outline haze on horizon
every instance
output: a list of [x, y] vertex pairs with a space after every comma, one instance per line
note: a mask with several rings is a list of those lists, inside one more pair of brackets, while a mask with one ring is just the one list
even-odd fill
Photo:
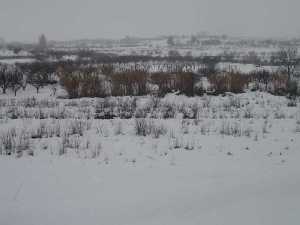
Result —
[[7, 41], [36, 41], [38, 36], [43, 32], [50, 40], [64, 40], [88, 38], [120, 38], [127, 35], [144, 37], [149, 36], [176, 34], [192, 34], [201, 31], [206, 31], [210, 33], [225, 34], [236, 36], [267, 37], [300, 37], [300, 15], [299, 11], [300, 5], [300, 0], [226, 0], [222, 1], [214, 0], [129, 0], [45, 0], [28, 0], [24, 1], [14, 0], [0, 0], [0, 36]]

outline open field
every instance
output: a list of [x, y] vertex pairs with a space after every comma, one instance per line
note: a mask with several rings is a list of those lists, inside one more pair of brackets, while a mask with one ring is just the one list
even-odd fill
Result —
[[249, 92], [237, 95], [189, 97], [170, 94], [161, 99], [149, 96], [135, 97], [119, 97], [72, 99], [58, 99], [52, 95], [51, 89], [44, 87], [38, 95], [29, 86], [26, 91], [20, 91], [16, 99], [11, 92], [0, 96], [0, 144], [1, 148], [0, 167], [1, 190], [0, 219], [1, 224], [26, 224], [30, 225], [47, 224], [199, 224], [299, 224], [299, 198], [300, 116], [299, 99], [295, 100], [292, 105], [290, 100], [261, 92]]

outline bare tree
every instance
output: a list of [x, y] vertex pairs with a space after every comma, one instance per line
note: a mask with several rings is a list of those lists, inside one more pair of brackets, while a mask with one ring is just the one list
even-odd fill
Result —
[[295, 72], [295, 68], [297, 64], [297, 48], [289, 47], [285, 48], [282, 48], [278, 53], [278, 61], [283, 68], [284, 72], [286, 72], [288, 77], [288, 82], [290, 82], [292, 77], [293, 76]]
[[10, 85], [9, 83], [10, 88], [14, 91], [15, 97], [16, 95], [18, 90], [22, 88], [23, 86], [24, 81], [24, 77], [22, 71], [20, 69], [16, 68], [15, 69], [11, 71], [10, 78]]
[[30, 65], [28, 70], [29, 70], [28, 76], [27, 78], [27, 82], [36, 88], [37, 93], [39, 93], [39, 89], [49, 84], [53, 84], [55, 82], [52, 78], [52, 76], [55, 71], [55, 67], [49, 63], [41, 63], [37, 62]]
[[23, 74], [21, 70], [15, 66], [5, 65], [0, 65], [0, 87], [2, 88], [3, 94], [5, 94], [7, 89], [10, 88], [14, 91], [14, 92], [16, 96], [17, 91], [23, 86], [23, 81], [24, 79]]
[[9, 69], [7, 65], [1, 65], [0, 63], [0, 86], [2, 89], [2, 93], [5, 94], [7, 89], [9, 86], [9, 82], [8, 73]]
[[203, 56], [202, 62], [204, 65], [204, 67], [198, 71], [202, 73], [206, 76], [208, 76], [217, 73], [218, 71], [217, 65], [221, 60], [219, 56], [205, 56], [204, 58]]

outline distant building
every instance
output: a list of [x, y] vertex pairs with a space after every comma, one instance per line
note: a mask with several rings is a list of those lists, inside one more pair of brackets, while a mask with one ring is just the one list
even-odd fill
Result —
[[39, 37], [38, 44], [38, 50], [41, 51], [46, 51], [47, 49], [47, 40], [44, 34], [43, 34]]

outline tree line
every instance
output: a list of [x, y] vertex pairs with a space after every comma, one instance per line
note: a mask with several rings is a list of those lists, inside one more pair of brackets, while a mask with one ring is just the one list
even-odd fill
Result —
[[[294, 78], [296, 74], [296, 66], [298, 62], [297, 51], [291, 48], [278, 52], [277, 62], [280, 67], [279, 71], [273, 72], [265, 70], [259, 70], [247, 74], [236, 71], [219, 71], [216, 66], [218, 61], [215, 57], [207, 58], [202, 63], [180, 62], [170, 62], [152, 63], [141, 62], [139, 63], [127, 63], [123, 62], [115, 63], [96, 63], [84, 61], [60, 61], [54, 62], [40, 61], [32, 63], [13, 65], [8, 65], [0, 64], [0, 86], [4, 94], [9, 88], [16, 94], [21, 88], [25, 89], [27, 84], [29, 84], [36, 88], [36, 92], [39, 93], [39, 89], [50, 84], [55, 84], [59, 83], [67, 92], [70, 98], [91, 97], [120, 96], [138, 96], [152, 94], [162, 96], [168, 93], [173, 92], [184, 94], [188, 96], [201, 95], [205, 93], [212, 94], [222, 94], [226, 92], [241, 93], [247, 88], [254, 90], [261, 90], [283, 95], [287, 94], [292, 95], [299, 94], [300, 90]], [[206, 86], [205, 82], [209, 83], [209, 87]]]

